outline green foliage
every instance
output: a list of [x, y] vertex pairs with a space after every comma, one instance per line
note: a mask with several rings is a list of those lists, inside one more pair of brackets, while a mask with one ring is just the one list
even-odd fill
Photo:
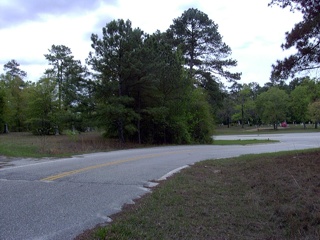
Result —
[[169, 39], [175, 47], [181, 50], [184, 58], [188, 73], [189, 78], [195, 80], [195, 84], [208, 92], [208, 100], [215, 114], [222, 105], [224, 95], [222, 89], [221, 79], [225, 79], [230, 82], [234, 82], [240, 79], [241, 73], [232, 73], [227, 70], [229, 68], [237, 65], [237, 61], [229, 58], [232, 49], [222, 41], [222, 37], [218, 31], [218, 25], [211, 20], [206, 14], [197, 9], [191, 8], [183, 12], [181, 16], [173, 20], [173, 23], [167, 33]]
[[234, 101], [232, 97], [232, 95], [228, 94], [224, 99], [222, 103], [222, 105], [219, 109], [216, 116], [217, 120], [216, 121], [221, 124], [226, 124], [229, 128], [231, 121], [232, 123], [232, 117], [235, 111], [234, 106]]
[[118, 97], [110, 98], [110, 103], [102, 104], [98, 107], [98, 113], [101, 119], [100, 120], [105, 127], [106, 132], [106, 136], [111, 137], [123, 136], [124, 137], [129, 136], [133, 134], [137, 131], [136, 127], [133, 123], [139, 118], [139, 114], [135, 113], [131, 106], [133, 102], [133, 99], [126, 96], [121, 96], [123, 97]]
[[319, 100], [309, 104], [308, 107], [308, 113], [310, 117], [313, 122], [319, 122], [320, 120], [320, 102]]
[[18, 77], [23, 78], [27, 76], [27, 73], [19, 68], [20, 64], [13, 59], [8, 62], [9, 63], [4, 64], [4, 69], [6, 73], [12, 77]]
[[146, 97], [145, 99], [141, 98], [141, 107], [144, 108], [143, 113], [146, 117], [142, 122], [142, 140], [145, 138], [149, 139], [152, 135], [152, 142], [161, 143], [189, 143], [193, 141], [190, 134], [187, 122], [187, 118], [188, 104], [192, 90], [192, 85], [186, 76], [182, 66], [183, 61], [180, 51], [172, 52], [172, 46], [166, 40], [165, 36], [158, 32], [153, 35], [148, 37], [145, 42], [144, 53], [144, 65], [148, 71], [144, 79], [149, 87], [149, 95], [142, 91], [142, 96]]
[[235, 114], [232, 117], [234, 121], [240, 121], [242, 124], [242, 128], [246, 122], [253, 122], [257, 123], [259, 120], [257, 114], [256, 106], [254, 101], [255, 97], [255, 95], [254, 91], [251, 87], [251, 84], [244, 84], [241, 88], [237, 94], [235, 94], [236, 98]]
[[[151, 122], [146, 121], [144, 126], [154, 125], [152, 130], [146, 136], [154, 135], [154, 142], [175, 143], [208, 142], [212, 131], [212, 125], [210, 121], [207, 121], [207, 116], [211, 114], [208, 100], [200, 89], [194, 88], [191, 81], [182, 67], [183, 61], [180, 51], [172, 52], [170, 44], [164, 40], [167, 40], [159, 32], [147, 39], [146, 44], [149, 55], [154, 57], [149, 63], [144, 64], [152, 71], [145, 77], [151, 80], [155, 88], [151, 91], [154, 95], [145, 103], [149, 106], [148, 111]], [[155, 136], [155, 130], [159, 132]]]
[[2, 127], [5, 122], [4, 117], [5, 109], [6, 105], [5, 96], [5, 92], [3, 87], [1, 83], [0, 81], [0, 131]]
[[56, 100], [56, 94], [55, 81], [50, 78], [43, 78], [33, 86], [29, 88], [29, 101], [27, 114], [29, 125], [30, 123], [30, 129], [33, 133], [37, 135], [48, 134], [53, 134], [55, 125], [59, 123], [54, 121], [55, 117], [58, 112], [58, 104]]
[[318, 100], [320, 95], [320, 82], [316, 79], [312, 79], [308, 77], [305, 77], [301, 82], [301, 86], [305, 86], [307, 89], [307, 94], [306, 98], [313, 102], [314, 101]]
[[189, 106], [189, 115], [190, 117], [188, 123], [193, 141], [200, 143], [210, 143], [212, 140], [211, 136], [212, 136], [214, 128], [214, 120], [209, 103], [208, 103], [206, 94], [200, 89], [197, 89], [192, 92], [191, 100]]
[[[46, 74], [54, 80], [55, 84], [57, 101], [59, 113], [56, 115], [55, 120], [60, 132], [61, 132], [66, 128], [70, 128], [75, 122], [79, 111], [92, 113], [92, 102], [89, 100], [92, 89], [91, 83], [87, 83], [86, 76], [87, 72], [86, 68], [82, 66], [80, 61], [74, 59], [70, 48], [63, 45], [52, 45], [51, 49], [49, 49], [49, 54], [45, 54], [45, 56], [52, 68], [46, 70]], [[85, 127], [80, 125], [79, 130]]]
[[96, 96], [99, 100], [101, 109], [103, 113], [103, 117], [109, 120], [102, 122], [105, 127], [109, 136], [117, 134], [121, 142], [123, 142], [136, 131], [133, 123], [139, 118], [132, 106], [128, 105], [128, 100], [132, 100], [133, 93], [139, 86], [139, 80], [141, 79], [139, 54], [142, 42], [142, 31], [138, 29], [132, 29], [130, 21], [119, 20], [108, 23], [102, 30], [104, 36], [100, 40], [96, 34], [92, 34], [92, 47], [96, 52], [89, 54], [89, 63], [98, 74], [96, 76], [99, 83]]
[[[179, 50], [173, 51], [172, 46], [164, 34], [157, 32], [146, 37], [140, 29], [132, 29], [130, 21], [119, 20], [108, 23], [103, 30], [103, 38], [99, 39], [97, 35], [92, 35], [94, 53], [90, 53], [89, 62], [97, 73], [96, 77], [99, 83], [99, 87], [96, 96], [99, 103], [97, 112], [100, 117], [100, 122], [105, 129], [108, 137], [118, 137], [122, 142], [126, 140], [153, 143], [179, 143], [208, 142], [210, 131], [205, 130], [213, 125], [197, 124], [189, 125], [193, 119], [190, 114], [190, 108], [200, 100], [191, 98], [194, 90], [192, 83], [184, 72], [182, 55]], [[205, 118], [208, 104], [205, 100], [203, 106], [199, 107], [205, 115], [197, 118]]]
[[[222, 41], [222, 37], [218, 31], [218, 25], [208, 18], [208, 15], [198, 10], [198, 9], [191, 8], [183, 12], [181, 16], [173, 20], [173, 23], [168, 31], [168, 34], [173, 40], [174, 45], [180, 48], [184, 55], [186, 63], [189, 68], [189, 73], [192, 77], [196, 76], [196, 78], [208, 78], [208, 74], [210, 75], [214, 72], [215, 77], [219, 76], [232, 81], [240, 79], [240, 73], [233, 74], [225, 70], [224, 67], [236, 66], [237, 62], [232, 59], [226, 59], [231, 53], [231, 49]], [[210, 78], [215, 79], [211, 75]]]
[[27, 129], [26, 122], [26, 105], [27, 107], [26, 95], [28, 84], [22, 80], [19, 76], [13, 76], [9, 74], [5, 74], [7, 75], [2, 75], [0, 80], [1, 84], [2, 95], [4, 102], [2, 109], [3, 112], [2, 119], [9, 127], [10, 131], [24, 131]]
[[309, 71], [315, 69], [319, 69], [320, 58], [319, 57], [320, 46], [319, 42], [320, 22], [320, 6], [319, 1], [307, 0], [272, 0], [270, 5], [278, 5], [283, 8], [289, 7], [293, 11], [297, 11], [301, 12], [303, 16], [303, 20], [298, 23], [288, 32], [286, 32], [286, 42], [282, 44], [282, 48], [287, 50], [293, 47], [297, 49], [296, 53], [291, 55], [283, 60], [278, 60], [276, 64], [273, 67], [272, 78], [279, 79], [280, 78], [286, 79], [296, 74], [306, 70]]
[[290, 94], [290, 102], [291, 116], [292, 120], [296, 122], [300, 122], [304, 123], [308, 120], [308, 116], [307, 112], [308, 110], [308, 106], [311, 101], [307, 86], [297, 86]]
[[275, 129], [277, 128], [277, 123], [278, 123], [285, 120], [287, 115], [289, 98], [286, 92], [276, 87], [272, 87], [266, 92], [260, 94], [257, 98], [256, 104], [258, 111], [259, 115], [264, 123], [271, 123], [273, 124]]

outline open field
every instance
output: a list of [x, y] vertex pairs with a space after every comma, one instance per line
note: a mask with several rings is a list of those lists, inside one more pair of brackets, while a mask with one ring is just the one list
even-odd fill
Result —
[[320, 151], [311, 150], [292, 153], [264, 154], [243, 156], [238, 158], [204, 161], [186, 169], [154, 188], [152, 193], [136, 200], [136, 204], [126, 206], [123, 211], [111, 217], [114, 221], [105, 227], [98, 227], [81, 235], [76, 239], [196, 239], [320, 239]]

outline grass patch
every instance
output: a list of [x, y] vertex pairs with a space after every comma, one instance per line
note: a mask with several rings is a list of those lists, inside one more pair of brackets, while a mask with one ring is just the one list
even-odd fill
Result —
[[88, 231], [76, 239], [320, 239], [320, 151], [311, 150], [277, 154], [248, 155], [237, 158], [204, 161], [190, 167], [157, 186], [152, 193], [144, 196], [133, 205], [124, 206], [123, 211], [111, 217], [114, 221], [105, 227]]
[[247, 139], [243, 140], [239, 139], [237, 140], [214, 140], [213, 145], [241, 145], [258, 144], [267, 143], [271, 143], [280, 142], [276, 140], [264, 139], [260, 140], [254, 139]]
[[34, 158], [49, 157], [66, 157], [74, 155], [95, 152], [109, 151], [111, 150], [127, 148], [144, 147], [143, 145], [131, 144], [132, 143], [122, 144], [118, 140], [106, 139], [98, 132], [87, 132], [89, 133], [73, 134], [67, 134], [56, 136], [52, 135], [48, 136], [36, 136], [29, 133], [18, 133], [0, 134], [0, 154], [9, 157], [30, 157]]
[[37, 153], [37, 149], [35, 146], [23, 145], [17, 145], [13, 143], [3, 143], [1, 144], [0, 145], [0, 154], [3, 155], [13, 157], [39, 157], [39, 154]]
[[314, 125], [312, 124], [307, 124], [305, 129], [300, 125], [294, 125], [290, 124], [287, 128], [280, 127], [279, 126], [277, 130], [274, 130], [272, 126], [263, 126], [259, 127], [253, 126], [249, 126], [245, 125], [244, 129], [240, 126], [230, 126], [229, 128], [226, 126], [217, 126], [215, 130], [215, 135], [230, 135], [239, 134], [243, 135], [250, 134], [272, 134], [293, 133], [304, 133], [319, 132], [320, 128], [315, 129]]

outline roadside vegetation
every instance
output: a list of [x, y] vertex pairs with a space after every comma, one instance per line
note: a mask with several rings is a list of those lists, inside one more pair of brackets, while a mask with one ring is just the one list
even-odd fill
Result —
[[305, 126], [300, 124], [288, 124], [287, 127], [279, 127], [275, 130], [272, 125], [249, 125], [245, 124], [242, 128], [242, 126], [237, 124], [233, 124], [233, 125], [228, 127], [227, 125], [220, 125], [215, 128], [215, 135], [247, 135], [254, 134], [260, 135], [267, 134], [274, 134], [295, 133], [303, 133], [320, 132], [320, 129], [316, 128], [314, 124], [306, 124]]
[[247, 239], [320, 239], [320, 174], [320, 150], [314, 150], [292, 152], [242, 156], [238, 158], [211, 160], [198, 163], [180, 172], [152, 189], [152, 193], [136, 200], [136, 204], [125, 206], [121, 212], [112, 216], [113, 221], [105, 226], [90, 230], [77, 237], [77, 240], [94, 239]]
[[[76, 133], [68, 132], [62, 135], [54, 136], [55, 135], [46, 136], [48, 135], [37, 136], [27, 132], [22, 133], [0, 134], [0, 156], [11, 157], [16, 158], [20, 157], [29, 158], [36, 158], [51, 157], [55, 158], [60, 157], [70, 157], [74, 155], [97, 152], [102, 152], [123, 149], [145, 147], [158, 146], [160, 145], [142, 144], [129, 142], [123, 143], [116, 139], [108, 139], [104, 137], [102, 133], [98, 132]], [[253, 140], [214, 140], [212, 144], [215, 145], [242, 145], [264, 143], [271, 143], [276, 141], [267, 139], [263, 140], [251, 139]]]
[[[159, 146], [159, 144], [139, 144], [135, 142], [127, 142], [123, 143], [117, 139], [104, 138], [103, 132], [95, 131], [82, 133], [69, 131], [67, 131], [60, 135], [35, 135], [29, 132], [14, 132], [7, 134], [0, 134], [0, 156], [16, 158], [20, 157], [33, 158], [51, 157], [55, 158], [60, 157], [70, 157], [74, 155], [97, 152], [109, 151], [123, 149], [144, 147]], [[273, 126], [264, 126], [258, 127], [245, 125], [244, 127], [237, 125], [229, 127], [225, 126], [216, 126], [215, 131], [215, 135], [228, 135], [232, 134], [243, 135], [255, 135], [263, 136], [263, 134], [275, 134], [307, 132], [319, 132], [320, 129], [315, 129], [313, 124], [307, 124], [305, 128], [299, 124], [273, 130]], [[253, 139], [241, 140], [213, 140], [212, 145], [241, 145], [265, 143], [272, 143], [277, 142], [267, 137], [264, 139]]]
[[48, 135], [38, 136], [26, 132], [20, 133], [0, 134], [0, 156], [11, 157], [28, 157], [32, 158], [53, 157], [69, 157], [73, 155], [96, 152], [101, 152], [122, 149], [141, 147], [145, 147], [146, 145], [130, 143], [122, 143], [117, 140], [104, 138], [102, 133], [98, 132], [89, 132], [80, 134], [76, 133], [68, 133], [56, 136], [54, 135], [46, 136]]
[[277, 140], [263, 139], [247, 139], [245, 140], [240, 139], [236, 140], [214, 140], [214, 145], [245, 145], [256, 144], [269, 143], [273, 143], [278, 142]]

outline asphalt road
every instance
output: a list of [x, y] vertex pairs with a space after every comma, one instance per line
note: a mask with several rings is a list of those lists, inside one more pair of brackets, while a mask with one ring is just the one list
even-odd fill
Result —
[[21, 239], [25, 240], [30, 239], [72, 239], [86, 229], [91, 228], [98, 224], [110, 221], [109, 216], [121, 210], [124, 203], [132, 203], [135, 199], [150, 191], [149, 187], [153, 180], [159, 179], [171, 171], [176, 169], [202, 160], [223, 158], [237, 156], [244, 154], [316, 148], [320, 147], [320, 133], [310, 133], [306, 134], [293, 134], [230, 136], [216, 136], [215, 139], [272, 139], [279, 140], [279, 143], [263, 144], [240, 146], [215, 146], [209, 145], [162, 147], [116, 151], [112, 152], [88, 154], [71, 158], [51, 160], [47, 159], [38, 160], [30, 159], [23, 159], [11, 162], [14, 165], [0, 169], [0, 240], [12, 239], [16, 240]]

